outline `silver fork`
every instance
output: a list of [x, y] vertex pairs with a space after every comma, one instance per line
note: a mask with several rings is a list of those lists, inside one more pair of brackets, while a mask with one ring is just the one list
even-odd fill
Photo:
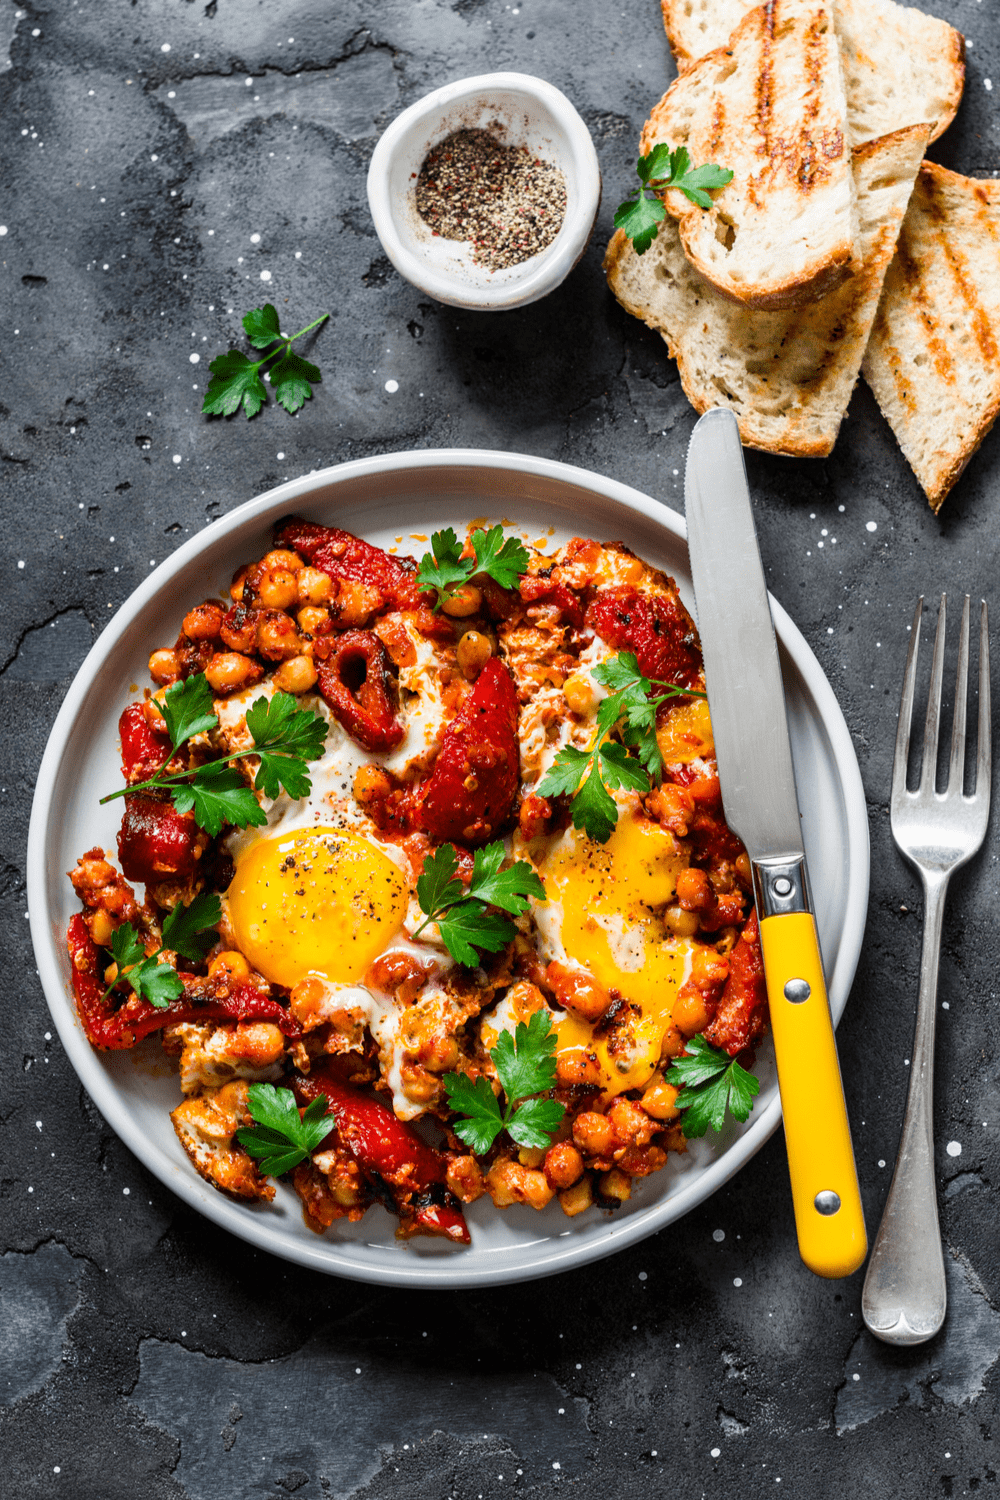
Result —
[[980, 848], [986, 832], [990, 805], [991, 752], [988, 617], [985, 601], [980, 612], [979, 717], [975, 792], [963, 794], [969, 645], [970, 601], [966, 595], [962, 617], [948, 782], [943, 793], [935, 790], [946, 628], [946, 595], [942, 595], [935, 640], [920, 779], [916, 791], [907, 790], [907, 769], [923, 597], [919, 601], [913, 621], [896, 736], [891, 799], [891, 829], [898, 848], [920, 873], [926, 901], [917, 1015], [907, 1102], [895, 1171], [864, 1284], [862, 1306], [865, 1324], [876, 1337], [896, 1345], [916, 1345], [933, 1337], [943, 1325], [946, 1309], [946, 1284], [936, 1196], [932, 1112], [934, 1045], [939, 958], [946, 893], [950, 876]]

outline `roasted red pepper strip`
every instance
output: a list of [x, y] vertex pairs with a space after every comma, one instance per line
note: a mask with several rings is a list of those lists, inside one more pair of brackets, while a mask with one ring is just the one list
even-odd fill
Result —
[[365, 749], [374, 752], [390, 750], [402, 741], [405, 731], [396, 713], [394, 680], [386, 647], [374, 632], [366, 630], [350, 630], [332, 638], [329, 656], [316, 661], [320, 691], [336, 717], [348, 734]]
[[767, 1009], [766, 987], [756, 911], [753, 911], [731, 953], [729, 972], [715, 1016], [704, 1032], [705, 1039], [734, 1057], [747, 1048], [755, 1045], [764, 1033]]
[[468, 699], [445, 730], [442, 746], [428, 781], [420, 789], [420, 800], [414, 821], [437, 841], [458, 841], [475, 846], [494, 838], [511, 815], [519, 784], [519, 757], [517, 737], [517, 695], [514, 680], [507, 666], [492, 657], [483, 668]]
[[192, 874], [196, 868], [205, 839], [201, 838], [192, 811], [181, 815], [171, 803], [141, 794], [133, 794], [125, 798], [125, 809], [117, 840], [122, 871], [128, 880], [152, 884]]
[[293, 1087], [301, 1105], [324, 1094], [336, 1123], [336, 1135], [340, 1144], [350, 1150], [364, 1173], [377, 1177], [388, 1186], [405, 1231], [440, 1235], [456, 1243], [471, 1243], [466, 1221], [452, 1194], [445, 1187], [447, 1163], [443, 1155], [425, 1143], [385, 1105], [332, 1079], [321, 1063], [314, 1066], [308, 1077], [295, 1077]]
[[577, 627], [584, 623], [584, 608], [581, 599], [564, 583], [555, 582], [550, 576], [525, 574], [520, 580], [519, 589], [521, 598], [527, 605], [541, 601], [556, 605], [567, 622]]
[[143, 703], [136, 702], [129, 705], [120, 716], [118, 727], [120, 737], [123, 775], [129, 784], [150, 778], [160, 769], [168, 758], [171, 750], [171, 743], [165, 729], [160, 733], [151, 728], [147, 721]]
[[617, 586], [603, 590], [587, 609], [586, 622], [615, 651], [626, 650], [635, 653], [641, 673], [652, 680], [694, 687], [698, 682], [702, 663], [693, 621], [676, 594], [644, 595], [630, 586]]
[[95, 1048], [106, 1050], [124, 1050], [133, 1047], [140, 1039], [168, 1025], [191, 1021], [267, 1021], [277, 1025], [285, 1035], [294, 1038], [301, 1036], [301, 1028], [291, 1012], [249, 984], [235, 985], [228, 995], [197, 1000], [187, 994], [164, 1008], [157, 1008], [133, 994], [116, 1010], [111, 997], [105, 999], [100, 951], [92, 939], [82, 916], [78, 913], [70, 920], [67, 939], [78, 1011], [88, 1039]]
[[378, 589], [387, 603], [400, 610], [417, 610], [424, 602], [415, 580], [416, 565], [412, 558], [394, 556], [340, 528], [319, 526], [292, 516], [277, 526], [275, 536], [276, 546], [294, 550], [308, 563], [333, 578], [354, 581]]

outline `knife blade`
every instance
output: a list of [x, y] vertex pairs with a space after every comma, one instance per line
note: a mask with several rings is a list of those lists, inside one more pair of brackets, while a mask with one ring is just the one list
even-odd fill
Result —
[[800, 1255], [807, 1266], [822, 1277], [840, 1277], [853, 1273], [865, 1259], [867, 1242], [847, 1113], [808, 882], [779, 657], [760, 556], [737, 421], [729, 408], [716, 408], [699, 418], [690, 439], [685, 480], [688, 545], [723, 802], [727, 820], [746, 845], [752, 869]]

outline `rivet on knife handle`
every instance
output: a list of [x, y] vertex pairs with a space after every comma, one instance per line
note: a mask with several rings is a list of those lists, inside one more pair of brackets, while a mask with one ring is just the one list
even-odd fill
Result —
[[[861, 1265], [867, 1252], [867, 1241], [842, 1084], [814, 917], [810, 912], [799, 910], [761, 917], [760, 932], [780, 1088], [793, 1201], [800, 1255], [814, 1273], [832, 1278], [849, 1275]], [[777, 890], [778, 899], [791, 893]]]

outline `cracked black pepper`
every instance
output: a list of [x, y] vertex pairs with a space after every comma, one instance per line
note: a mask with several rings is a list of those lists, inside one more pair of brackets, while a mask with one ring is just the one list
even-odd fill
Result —
[[566, 187], [564, 175], [555, 165], [537, 159], [523, 146], [505, 146], [487, 130], [468, 129], [457, 131], [438, 144], [423, 161], [416, 187], [417, 210], [436, 236], [471, 243], [474, 263], [493, 271], [512, 267], [540, 253], [552, 242], [566, 217]]

